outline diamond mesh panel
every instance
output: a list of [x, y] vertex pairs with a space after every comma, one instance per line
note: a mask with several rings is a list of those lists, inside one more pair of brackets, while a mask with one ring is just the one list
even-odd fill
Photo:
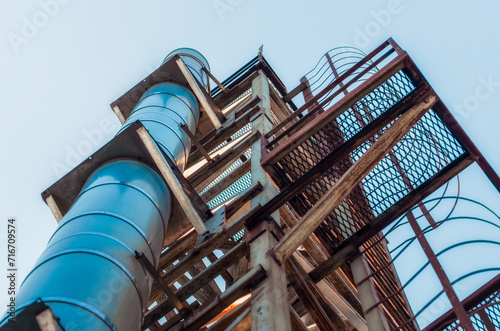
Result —
[[209, 209], [212, 209], [221, 204], [236, 196], [251, 186], [251, 178], [252, 180], [251, 172], [248, 172], [245, 174], [214, 198], [208, 202]]
[[241, 241], [243, 238], [245, 232], [245, 228], [244, 228], [241, 230], [232, 237], [232, 240], [235, 241]]
[[322, 128], [315, 134], [286, 156], [276, 165], [282, 169], [290, 183], [294, 181], [345, 142], [361, 131], [362, 128], [384, 113], [391, 107], [415, 89], [409, 78], [401, 70], [388, 80], [376, 88], [361, 100], [356, 103], [356, 105], [338, 116], [337, 119], [329, 123]]
[[[496, 330], [500, 330], [500, 292], [496, 291], [492, 295], [475, 307], [468, 312], [470, 315], [474, 312], [479, 312], [483, 310], [486, 314]], [[487, 327], [481, 318], [478, 313], [476, 313], [469, 317], [475, 329], [479, 331], [488, 331]], [[457, 320], [451, 324], [447, 327], [442, 330], [444, 331], [452, 331], [456, 330], [465, 331], [459, 324], [459, 320]]]
[[[211, 183], [204, 189], [199, 193], [201, 195], [207, 191], [225, 177], [234, 170], [243, 164], [243, 160], [239, 159], [234, 162], [224, 171]], [[243, 155], [245, 156], [247, 160], [250, 159], [251, 155], [251, 149], [248, 149]]]
[[[322, 222], [315, 233], [331, 255], [341, 243], [366, 226], [369, 222], [395, 204], [466, 152], [433, 110], [429, 110], [417, 123], [352, 191]], [[329, 123], [321, 127], [316, 128], [309, 138], [272, 165], [284, 186], [292, 184], [358, 134], [368, 125], [392, 108], [417, 88], [403, 71], [399, 71]], [[289, 201], [289, 205], [301, 216], [305, 215], [341, 177], [380, 137], [394, 122], [394, 120], [326, 170]], [[380, 298], [386, 298], [383, 304], [391, 329], [396, 329], [412, 316], [398, 282], [393, 267], [391, 266], [373, 275]], [[377, 235], [364, 244], [372, 246], [365, 256], [372, 272], [391, 261]], [[407, 324], [401, 330], [415, 330], [414, 324]]]

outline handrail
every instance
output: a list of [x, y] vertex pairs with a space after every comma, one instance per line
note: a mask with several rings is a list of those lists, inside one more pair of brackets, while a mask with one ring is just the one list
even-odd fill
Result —
[[366, 56], [354, 66], [344, 73], [345, 74], [340, 75], [339, 79], [335, 80], [327, 86], [324, 90], [319, 93], [313, 98], [300, 107], [279, 124], [269, 132], [266, 134], [266, 138], [270, 137], [280, 130], [298, 116], [304, 111], [316, 102], [323, 96], [335, 87], [342, 81], [348, 77], [357, 70], [364, 64], [373, 58], [388, 46], [390, 42], [386, 41]]
[[[315, 111], [322, 108], [342, 92], [346, 91], [348, 87], [349, 87], [360, 80], [358, 79], [362, 77], [366, 74], [379, 63], [385, 59], [392, 54], [395, 50], [389, 50], [378, 59], [348, 82], [344, 84], [336, 91], [325, 99], [319, 104], [315, 106], [311, 112]], [[293, 119], [292, 116], [297, 113], [302, 109], [303, 112], [306, 108], [304, 107], [309, 104], [313, 104], [330, 91], [342, 82], [342, 75], [339, 79], [334, 81], [330, 86], [333, 84], [332, 88], [327, 88], [318, 94], [308, 102], [293, 113], [289, 117], [283, 121], [266, 135], [266, 138], [268, 138], [278, 130], [275, 129], [282, 128], [286, 124]], [[281, 134], [273, 140], [267, 144], [268, 148], [287, 135], [298, 125], [298, 121], [290, 128], [285, 132]], [[352, 71], [350, 70], [344, 74], [346, 74]], [[350, 68], [352, 69], [356, 67]]]

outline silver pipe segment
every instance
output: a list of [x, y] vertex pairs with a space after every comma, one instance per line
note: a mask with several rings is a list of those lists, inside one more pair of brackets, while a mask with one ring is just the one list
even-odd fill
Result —
[[176, 55], [179, 55], [183, 60], [186, 66], [195, 77], [198, 81], [206, 87], [208, 86], [208, 76], [203, 69], [204, 68], [210, 71], [210, 67], [208, 62], [202, 54], [195, 50], [191, 48], [178, 48], [167, 55], [163, 62], [164, 63]]
[[[67, 331], [80, 330], [141, 330], [142, 316], [146, 310], [153, 280], [135, 257], [135, 251], [141, 252], [157, 267], [171, 213], [172, 203], [167, 185], [159, 174], [147, 165], [134, 160], [120, 159], [101, 166], [89, 177], [75, 202], [67, 213], [50, 239], [47, 247], [21, 285], [16, 299], [17, 313], [39, 299], [49, 306]], [[118, 134], [139, 119], [161, 149], [183, 172], [192, 142], [179, 125], [186, 125], [194, 134], [200, 117], [198, 102], [190, 90], [174, 83], [161, 83], [147, 89]], [[209, 68], [206, 59], [194, 49], [183, 48], [170, 53], [165, 60], [179, 54], [193, 74], [206, 86], [209, 80], [202, 68]], [[7, 323], [8, 315], [3, 318], [0, 326]]]

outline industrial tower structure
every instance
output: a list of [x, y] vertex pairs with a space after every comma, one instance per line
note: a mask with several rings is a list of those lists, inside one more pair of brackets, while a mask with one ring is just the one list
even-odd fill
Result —
[[[16, 324], [1, 320], [2, 330], [284, 330], [419, 330], [392, 262], [382, 230], [403, 216], [410, 224], [454, 308], [433, 323], [427, 330], [493, 330], [500, 325], [499, 276], [465, 300], [460, 301], [416, 219], [424, 217], [433, 228], [438, 226], [423, 200], [473, 163], [477, 163], [499, 191], [500, 179], [446, 108], [405, 51], [390, 39], [366, 56], [351, 48], [328, 54], [290, 93], [260, 53], [221, 84], [211, 73], [207, 60], [193, 49], [176, 49], [156, 70], [110, 106], [124, 126], [112, 140], [41, 194], [60, 225], [33, 270], [19, 289]], [[292, 99], [302, 95], [306, 103], [297, 108]], [[210, 81], [218, 85], [211, 90]]]

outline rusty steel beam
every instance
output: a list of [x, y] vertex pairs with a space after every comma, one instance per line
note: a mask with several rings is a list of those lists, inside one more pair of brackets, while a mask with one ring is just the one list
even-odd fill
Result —
[[243, 296], [247, 294], [259, 284], [266, 279], [267, 274], [264, 268], [260, 264], [252, 269], [230, 287], [223, 293], [219, 295], [213, 300], [204, 304], [193, 314], [189, 316], [181, 323], [176, 325], [172, 330], [178, 331], [183, 330], [197, 330], [216, 316], [232, 303]]
[[[300, 270], [298, 265], [292, 256], [285, 265], [288, 280], [311, 316], [321, 330], [336, 330], [339, 325], [341, 325], [343, 330], [347, 330], [346, 326], [343, 324], [334, 312], [332, 317], [331, 307], [327, 307], [325, 301], [311, 283], [308, 283], [305, 277], [309, 278], [303, 270]], [[334, 326], [334, 317], [339, 324]]]
[[243, 155], [251, 146], [254, 142], [260, 139], [261, 135], [259, 131], [257, 131], [252, 133], [236, 145], [232, 147], [216, 158], [211, 163], [207, 163], [187, 178], [187, 179], [192, 186], [199, 190], [207, 186], [212, 181], [230, 165]]
[[497, 190], [500, 193], [500, 178], [491, 165], [486, 159], [463, 129], [450, 112], [442, 102], [438, 102], [436, 106], [436, 113], [443, 121], [447, 126], [452, 133], [468, 152], [474, 160], [479, 166]]
[[462, 303], [460, 301], [449, 279], [437, 258], [418, 223], [411, 211], [407, 211], [406, 216], [416, 236], [418, 241], [427, 257], [431, 265], [439, 279], [457, 317], [459, 318], [461, 326], [467, 331], [473, 331], [475, 330]]
[[207, 162], [211, 162], [212, 160], [210, 156], [209, 156], [207, 152], [203, 147], [199, 141], [195, 136], [184, 123], [180, 127], [188, 136], [195, 145], [197, 149], [207, 161]]

